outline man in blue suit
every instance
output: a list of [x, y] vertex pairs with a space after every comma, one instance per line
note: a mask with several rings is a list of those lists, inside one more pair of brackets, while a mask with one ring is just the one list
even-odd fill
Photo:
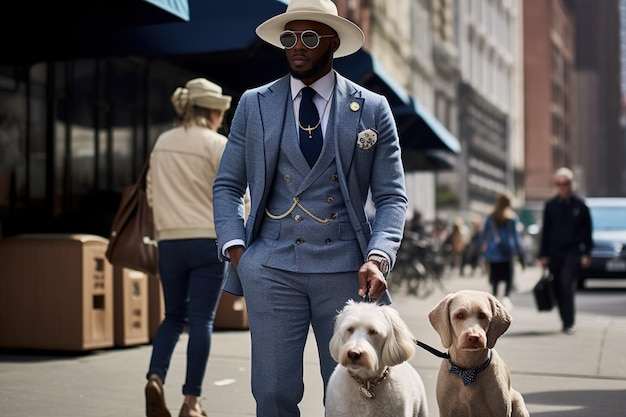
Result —
[[[266, 85], [246, 91], [238, 104], [214, 186], [214, 211], [219, 250], [230, 262], [224, 287], [225, 291], [245, 297], [252, 344], [252, 389], [259, 417], [296, 417], [300, 415], [298, 404], [303, 396], [303, 353], [310, 325], [315, 334], [324, 388], [336, 364], [328, 350], [336, 314], [348, 300], [369, 296], [377, 303], [390, 303], [385, 276], [394, 263], [403, 233], [407, 203], [399, 139], [390, 106], [385, 98], [354, 83], [334, 71], [333, 58], [352, 54], [362, 47], [365, 36], [358, 26], [338, 15], [336, 6], [329, 0], [292, 0], [284, 13], [269, 19], [257, 27], [256, 33], [264, 41], [284, 49], [291, 73]], [[251, 201], [250, 216], [245, 219], [243, 197], [249, 187]], [[375, 208], [375, 218], [370, 222], [364, 210], [369, 197]]]

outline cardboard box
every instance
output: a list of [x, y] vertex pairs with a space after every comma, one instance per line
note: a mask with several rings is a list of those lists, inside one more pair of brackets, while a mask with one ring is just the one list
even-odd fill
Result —
[[114, 346], [129, 346], [149, 343], [150, 339], [149, 334], [148, 301], [148, 275], [140, 271], [118, 267], [113, 267], [113, 274], [114, 300]]
[[246, 306], [244, 298], [239, 296], [235, 296], [229, 293], [222, 291], [219, 302], [214, 323], [214, 329], [244, 330], [248, 328], [248, 322]]
[[80, 351], [113, 347], [113, 295], [112, 268], [105, 256], [108, 239], [93, 235], [63, 234], [30, 234], [0, 239], [0, 347]]

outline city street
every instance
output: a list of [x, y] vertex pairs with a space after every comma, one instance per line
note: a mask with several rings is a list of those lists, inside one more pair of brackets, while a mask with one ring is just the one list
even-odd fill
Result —
[[[537, 313], [530, 290], [539, 276], [538, 268], [532, 267], [523, 272], [517, 271], [516, 292], [512, 297], [512, 326], [498, 341], [495, 347], [511, 369], [513, 386], [522, 393], [533, 417], [598, 417], [623, 415], [626, 408], [626, 358], [624, 354], [626, 343], [626, 290], [606, 291], [608, 303], [596, 298], [596, 302], [613, 311], [613, 315], [597, 313], [590, 300], [605, 294], [603, 290], [589, 290], [578, 295], [579, 309], [576, 334], [570, 336], [560, 333], [560, 322], [556, 311]], [[143, 391], [151, 346], [145, 345], [135, 347], [106, 349], [80, 355], [9, 352], [0, 352], [0, 417], [31, 417], [37, 415], [52, 417], [138, 417], [145, 415]], [[216, 331], [201, 404], [211, 417], [239, 417], [255, 415], [254, 402], [249, 390], [249, 335], [247, 331]], [[427, 317], [428, 312], [447, 293], [463, 288], [489, 290], [485, 276], [463, 278], [455, 277], [446, 278], [441, 289], [424, 299], [398, 294], [394, 295], [394, 304], [419, 340], [442, 350], [438, 336], [430, 326]], [[323, 417], [321, 381], [318, 375], [316, 351], [313, 342], [307, 345], [305, 369], [305, 396], [301, 405], [302, 417]], [[168, 405], [173, 415], [177, 415], [182, 402], [181, 387], [183, 379], [186, 337], [182, 337], [177, 347], [165, 388]], [[440, 359], [420, 348], [411, 362], [421, 374], [426, 386], [431, 417], [439, 416], [435, 396], [436, 377]]]

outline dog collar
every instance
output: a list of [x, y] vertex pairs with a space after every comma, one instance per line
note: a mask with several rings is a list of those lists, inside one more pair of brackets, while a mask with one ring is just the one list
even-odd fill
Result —
[[492, 356], [492, 352], [490, 350], [488, 359], [484, 363], [479, 366], [475, 368], [469, 369], [464, 369], [457, 366], [453, 363], [451, 359], [448, 359], [450, 366], [449, 372], [460, 375], [461, 379], [462, 379], [465, 386], [471, 384], [476, 378], [481, 371], [488, 367], [491, 361]]
[[359, 390], [362, 395], [368, 399], [375, 399], [375, 394], [370, 390], [374, 387], [379, 384], [388, 376], [389, 372], [389, 367], [385, 367], [383, 374], [379, 377], [375, 379], [371, 380], [364, 380], [353, 374], [349, 372], [348, 373], [359, 385]]

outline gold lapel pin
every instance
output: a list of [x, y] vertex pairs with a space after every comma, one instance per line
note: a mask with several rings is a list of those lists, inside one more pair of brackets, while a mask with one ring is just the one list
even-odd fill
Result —
[[355, 112], [359, 110], [360, 107], [358, 103], [356, 102], [352, 102], [350, 105], [350, 109]]

